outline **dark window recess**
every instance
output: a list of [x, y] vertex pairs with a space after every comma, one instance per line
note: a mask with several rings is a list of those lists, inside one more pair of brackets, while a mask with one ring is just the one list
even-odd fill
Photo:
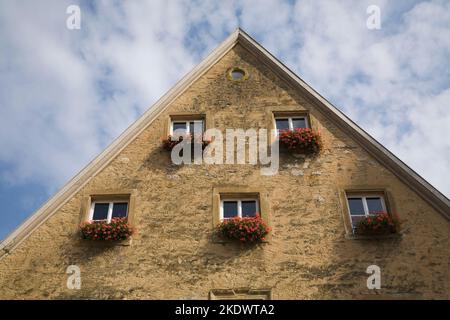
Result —
[[122, 218], [127, 217], [128, 203], [114, 203], [113, 205], [112, 218]]
[[299, 128], [306, 128], [306, 119], [304, 118], [293, 118], [292, 120], [292, 124], [294, 129]]
[[223, 204], [223, 217], [224, 219], [231, 218], [238, 216], [238, 202], [236, 201], [224, 201]]
[[281, 130], [288, 130], [289, 128], [289, 120], [287, 119], [276, 119], [276, 129], [280, 131]]
[[349, 198], [348, 201], [350, 212], [351, 215], [365, 215], [364, 207], [363, 203], [362, 198]]
[[255, 217], [257, 212], [256, 203], [256, 201], [242, 201], [242, 217]]
[[106, 220], [108, 216], [109, 203], [96, 203], [94, 207], [93, 218], [93, 220]]
[[190, 129], [191, 133], [196, 134], [194, 135], [202, 134], [203, 132], [203, 122], [198, 121], [196, 122], [191, 122], [190, 125]]
[[383, 212], [383, 207], [381, 198], [377, 197], [373, 197], [375, 198], [366, 198], [369, 214], [374, 214]]
[[174, 122], [173, 125], [173, 131], [180, 130], [186, 131], [187, 130], [186, 123], [187, 122]]

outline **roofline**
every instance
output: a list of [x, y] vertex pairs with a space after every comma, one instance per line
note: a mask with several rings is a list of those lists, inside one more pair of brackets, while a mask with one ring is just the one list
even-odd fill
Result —
[[37, 210], [6, 238], [0, 244], [0, 259], [16, 248], [21, 243], [35, 230], [54, 214], [93, 177], [108, 165], [119, 153], [153, 122], [166, 107], [186, 90], [189, 86], [206, 72], [223, 56], [239, 42], [244, 47], [252, 53], [263, 63], [279, 76], [290, 84], [293, 88], [305, 93], [309, 101], [313, 104], [328, 118], [342, 130], [354, 138], [364, 149], [385, 166], [395, 175], [448, 220], [450, 220], [450, 200], [399, 159], [328, 101], [318, 93], [240, 28], [238, 28], [227, 38], [199, 64], [186, 75], [138, 119], [131, 125], [102, 152], [88, 164], [41, 207]]
[[42, 206], [32, 214], [17, 228], [4, 239], [0, 244], [0, 259], [13, 250], [29, 236], [36, 229], [41, 225], [57, 211], [93, 177], [103, 169], [132, 141], [155, 120], [160, 113], [173, 101], [180, 95], [195, 81], [207, 71], [224, 55], [237, 43], [239, 34], [243, 30], [237, 29], [229, 36], [200, 63], [180, 80], [163, 96], [146, 111], [118, 137], [102, 152], [90, 162], [54, 195]]
[[283, 79], [298, 89], [305, 93], [309, 101], [317, 107], [329, 119], [340, 127], [345, 132], [351, 136], [369, 153], [376, 159], [384, 165], [403, 182], [405, 183], [448, 220], [450, 220], [450, 200], [438, 190], [381, 144], [338, 109], [293, 72], [269, 52], [246, 33], [240, 29], [239, 39], [239, 43], [260, 58], [273, 71]]

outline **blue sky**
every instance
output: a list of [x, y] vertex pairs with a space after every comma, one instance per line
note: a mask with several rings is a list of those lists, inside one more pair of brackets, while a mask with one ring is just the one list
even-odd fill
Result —
[[[7, 235], [81, 169], [239, 25], [284, 63], [448, 197], [450, 193], [450, 111], [450, 1], [426, 1], [332, 1], [328, 0], [282, 1], [126, 1], [24, 1], [0, 0], [0, 202], [0, 239]], [[66, 29], [66, 7], [77, 3], [81, 10], [81, 30]], [[381, 30], [370, 30], [366, 27], [367, 7], [374, 4], [381, 8]]]

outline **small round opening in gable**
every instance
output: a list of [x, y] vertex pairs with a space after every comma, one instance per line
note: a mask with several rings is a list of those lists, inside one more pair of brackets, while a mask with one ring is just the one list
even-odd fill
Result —
[[234, 70], [231, 72], [231, 76], [233, 80], [242, 80], [244, 78], [245, 74], [245, 72], [241, 70], [237, 69], [238, 70]]
[[246, 71], [240, 68], [235, 67], [235, 68], [230, 69], [228, 73], [228, 77], [230, 80], [237, 81], [242, 81], [247, 79], [248, 77], [248, 75]]

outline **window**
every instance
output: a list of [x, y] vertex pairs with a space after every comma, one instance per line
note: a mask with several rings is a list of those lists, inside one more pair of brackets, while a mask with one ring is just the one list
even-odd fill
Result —
[[255, 217], [259, 210], [259, 204], [257, 199], [221, 199], [220, 216], [220, 220], [228, 219], [236, 217]]
[[233, 70], [231, 73], [231, 78], [232, 76], [233, 80], [242, 80], [244, 78], [245, 74], [242, 70], [236, 69], [238, 70]]
[[277, 131], [278, 132], [282, 130], [291, 130], [299, 128], [307, 128], [309, 127], [307, 117], [305, 116], [293, 116], [291, 117], [276, 117], [275, 120], [276, 127]]
[[203, 120], [185, 120], [187, 121], [179, 120], [173, 120], [171, 123], [170, 134], [173, 135], [174, 131], [178, 130], [185, 134], [189, 134], [202, 135], [203, 133]]
[[366, 195], [362, 194], [357, 194], [355, 195], [347, 195], [347, 199], [349, 211], [350, 216], [353, 229], [355, 229], [359, 221], [364, 217], [376, 215], [382, 213], [387, 213], [385, 201], [383, 195], [371, 194]]
[[[242, 216], [255, 216], [257, 212], [262, 220], [266, 222], [270, 227], [271, 223], [270, 214], [269, 196], [270, 192], [265, 189], [239, 185], [228, 185], [230, 186], [213, 187], [212, 193], [212, 227], [214, 228], [226, 219]], [[224, 239], [212, 238], [213, 242], [218, 242], [222, 243]], [[268, 238], [270, 242], [270, 233]]]
[[248, 76], [247, 72], [243, 69], [236, 67], [229, 69], [229, 70], [227, 75], [229, 80], [236, 81], [242, 81], [247, 79], [248, 77]]
[[101, 221], [108, 223], [110, 223], [113, 218], [126, 218], [127, 223], [134, 226], [136, 194], [137, 190], [133, 189], [93, 190], [92, 193], [85, 195], [83, 200], [81, 203], [80, 218], [80, 222]]
[[89, 220], [94, 221], [105, 221], [110, 222], [112, 218], [123, 218], [128, 216], [128, 202], [122, 202], [124, 201], [117, 202], [95, 201], [91, 204], [90, 216]]

